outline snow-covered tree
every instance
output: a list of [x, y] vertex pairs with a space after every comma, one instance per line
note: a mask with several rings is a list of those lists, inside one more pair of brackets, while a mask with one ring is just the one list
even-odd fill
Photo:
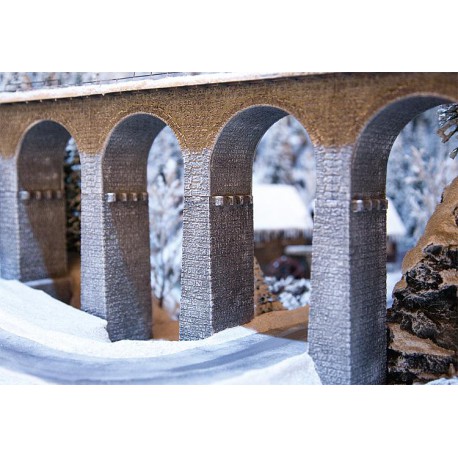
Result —
[[[438, 133], [442, 139], [442, 142], [445, 143], [449, 141], [453, 137], [458, 135], [458, 104], [449, 104], [451, 105], [446, 105], [439, 108], [439, 126]], [[453, 159], [458, 155], [458, 146], [452, 150], [449, 156]]]
[[458, 173], [458, 163], [449, 158], [449, 147], [442, 143], [440, 137], [436, 134], [438, 127], [437, 109], [434, 108], [418, 116], [403, 129], [394, 144], [388, 162], [387, 185], [387, 195], [391, 198], [407, 229], [407, 235], [401, 243], [401, 249], [406, 250], [412, 248], [424, 230], [426, 224], [440, 200], [444, 188]]
[[307, 208], [311, 206], [315, 196], [316, 180], [314, 151], [311, 141], [302, 125], [293, 116], [287, 116], [276, 123], [269, 129], [261, 140], [258, 146], [253, 167], [253, 182], [261, 184], [287, 184], [295, 186], [306, 204]]
[[182, 233], [183, 199], [184, 192], [183, 177], [183, 161], [177, 140], [169, 128], [165, 128], [155, 141], [150, 152], [148, 162], [148, 183], [150, 222], [150, 242], [153, 292], [159, 302], [159, 306], [164, 307], [172, 317], [178, 318], [181, 289], [181, 267]]
[[74, 138], [70, 138], [65, 150], [64, 165], [64, 180], [66, 203], [67, 235], [67, 250], [79, 253], [81, 244], [81, 171], [80, 158]]

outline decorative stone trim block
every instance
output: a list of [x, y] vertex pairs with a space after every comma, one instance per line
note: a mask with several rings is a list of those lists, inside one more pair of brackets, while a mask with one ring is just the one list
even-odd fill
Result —
[[148, 202], [148, 192], [142, 192], [138, 193], [136, 192], [122, 192], [118, 193], [105, 193], [105, 201], [109, 203], [120, 202]]
[[18, 199], [24, 202], [34, 200], [62, 200], [64, 196], [64, 190], [35, 190], [29, 191], [23, 190], [18, 192]]
[[213, 196], [211, 201], [214, 206], [218, 206], [249, 205], [253, 204], [253, 195], [238, 195], [236, 196]]
[[360, 199], [353, 199], [351, 202], [351, 209], [353, 213], [356, 213], [370, 211], [378, 211], [387, 210], [388, 206], [388, 200], [384, 198], [364, 198]]

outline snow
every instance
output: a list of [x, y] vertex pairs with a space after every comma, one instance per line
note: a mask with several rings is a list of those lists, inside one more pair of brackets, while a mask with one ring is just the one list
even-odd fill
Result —
[[290, 185], [274, 184], [254, 184], [253, 189], [254, 215], [254, 231], [306, 231], [311, 232], [313, 228], [313, 221], [310, 214], [307, 209], [296, 188]]
[[184, 198], [183, 160], [177, 139], [170, 128], [166, 126], [155, 140], [149, 153], [147, 175], [149, 202], [150, 234], [151, 278], [154, 295], [158, 300], [162, 300], [162, 305], [173, 319], [178, 318], [181, 289], [180, 281], [182, 257], [182, 221]]
[[32, 289], [17, 281], [5, 280], [0, 280], [0, 285], [2, 292], [0, 303], [0, 327], [9, 332], [32, 340], [43, 345], [63, 351], [82, 355], [117, 358], [150, 357], [166, 355], [208, 344], [219, 344], [248, 335], [254, 332], [243, 327], [239, 327], [224, 331], [204, 340], [175, 342], [155, 340], [145, 341], [121, 341], [113, 343], [109, 340], [106, 328], [106, 320], [91, 315], [55, 300], [43, 292]]
[[[321, 381], [316, 373], [312, 360], [308, 354], [303, 354], [292, 357], [269, 367], [269, 371], [261, 370], [253, 370], [246, 374], [223, 381], [225, 385], [233, 384], [234, 385], [254, 385], [275, 383], [276, 384], [321, 385]], [[279, 379], [282, 383], [277, 383]]]
[[265, 281], [272, 293], [278, 296], [278, 298], [284, 307], [289, 310], [293, 310], [305, 306], [310, 303], [311, 281], [303, 278], [296, 279], [292, 276], [278, 279], [274, 277], [265, 277]]
[[[8, 332], [53, 349], [70, 353], [74, 355], [81, 355], [110, 358], [149, 358], [173, 354], [182, 351], [209, 345], [221, 345], [256, 333], [255, 330], [240, 326], [225, 330], [201, 341], [183, 341], [177, 342], [159, 340], [110, 342], [106, 329], [106, 321], [62, 303], [39, 291], [13, 280], [0, 280], [0, 328]], [[232, 383], [268, 383], [273, 380], [282, 383], [299, 383], [312, 384], [320, 383], [309, 354], [304, 353], [301, 360], [296, 357], [288, 358], [281, 363], [255, 371], [249, 371], [241, 377], [230, 381]], [[42, 382], [32, 377], [13, 373], [0, 366], [0, 383], [29, 383]]]
[[458, 385], [458, 377], [453, 377], [455, 378], [443, 378], [432, 381], [426, 384], [431, 385]]
[[396, 283], [400, 281], [402, 277], [402, 271], [399, 267], [391, 271], [389, 269], [389, 265], [387, 265], [387, 279], [386, 283], [387, 287], [387, 304], [388, 308], [392, 306], [393, 302], [393, 299], [392, 294]]
[[7, 369], [0, 366], [0, 385], [40, 385], [47, 384], [46, 382], [36, 377], [25, 374], [15, 372]]
[[405, 226], [400, 217], [398, 212], [395, 207], [394, 203], [388, 197], [387, 224], [387, 235], [393, 238], [400, 238], [405, 236], [407, 232]]
[[421, 236], [428, 221], [440, 199], [444, 188], [458, 174], [458, 161], [450, 159], [449, 153], [458, 143], [458, 137], [446, 144], [442, 143], [440, 136], [436, 134], [438, 127], [438, 117], [437, 108], [433, 108], [418, 116], [405, 126], [394, 143], [388, 160], [387, 179], [387, 193], [394, 203], [406, 228], [406, 234], [400, 241], [402, 251], [410, 250]]
[[167, 76], [157, 79], [128, 80], [122, 82], [102, 84], [94, 83], [85, 85], [56, 88], [47, 88], [32, 90], [13, 92], [0, 92], [0, 104], [5, 103], [11, 103], [37, 100], [85, 97], [92, 95], [103, 95], [111, 93], [176, 87], [226, 83], [229, 82], [252, 81], [258, 80], [282, 78], [289, 76], [297, 76], [313, 74], [317, 72], [294, 72], [272, 73], [238, 72], [216, 72], [214, 73], [206, 73], [194, 75]]

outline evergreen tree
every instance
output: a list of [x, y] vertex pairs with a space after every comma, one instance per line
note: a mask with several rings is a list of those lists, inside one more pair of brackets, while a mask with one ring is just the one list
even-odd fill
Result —
[[407, 229], [407, 235], [401, 242], [401, 250], [407, 250], [412, 248], [424, 230], [426, 224], [440, 200], [444, 188], [458, 173], [458, 164], [448, 157], [449, 148], [444, 145], [436, 133], [438, 128], [437, 109], [432, 109], [418, 116], [403, 129], [394, 143], [388, 162], [387, 181], [387, 193], [398, 211]]
[[276, 123], [269, 129], [261, 140], [257, 148], [253, 168], [253, 182], [261, 184], [286, 184], [293, 185], [303, 198], [307, 208], [311, 207], [315, 196], [316, 180], [314, 150], [311, 142], [303, 126], [293, 116], [287, 116]]
[[75, 141], [72, 137], [68, 143], [65, 151], [64, 162], [64, 183], [66, 202], [67, 236], [67, 251], [80, 253], [81, 239], [81, 171], [80, 158]]
[[[438, 134], [441, 136], [443, 144], [444, 143], [448, 142], [453, 136], [458, 134], [458, 104], [449, 104], [451, 105], [446, 105], [439, 108], [439, 127]], [[450, 158], [454, 159], [458, 153], [458, 146], [450, 152]]]
[[177, 140], [169, 128], [165, 128], [156, 139], [151, 149], [148, 161], [148, 183], [150, 222], [150, 239], [152, 278], [152, 286], [154, 294], [159, 301], [159, 306], [164, 307], [172, 317], [178, 318], [181, 288], [182, 216], [183, 218], [183, 197], [184, 193], [183, 176], [183, 161]]

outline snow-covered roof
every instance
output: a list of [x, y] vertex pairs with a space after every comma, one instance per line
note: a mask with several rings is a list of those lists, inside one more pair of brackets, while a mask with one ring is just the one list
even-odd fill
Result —
[[401, 219], [395, 207], [393, 202], [387, 197], [388, 202], [387, 221], [387, 234], [389, 237], [396, 238], [402, 237], [406, 235], [406, 228]]
[[304, 232], [311, 232], [313, 228], [313, 221], [309, 212], [306, 207], [297, 190], [292, 185], [268, 184], [258, 184], [253, 186], [254, 218], [254, 228], [255, 232], [264, 231], [274, 232], [279, 231], [292, 232], [297, 231]]
[[[313, 227], [313, 221], [310, 213], [297, 190], [292, 185], [268, 184], [254, 184], [253, 189], [254, 213], [254, 232], [281, 232], [295, 234], [299, 232], [307, 234], [311, 234]], [[387, 225], [387, 236], [394, 238], [399, 238], [406, 235], [406, 228], [401, 219], [392, 201], [388, 198]]]

